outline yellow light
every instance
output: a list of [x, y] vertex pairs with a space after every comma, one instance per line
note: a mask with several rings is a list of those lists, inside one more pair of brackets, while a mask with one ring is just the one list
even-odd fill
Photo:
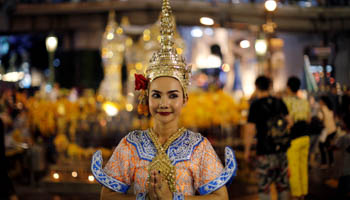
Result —
[[214, 24], [214, 20], [212, 18], [206, 17], [202, 17], [201, 16], [200, 21], [201, 24], [210, 26]]
[[223, 64], [222, 66], [222, 70], [225, 72], [229, 72], [230, 70], [230, 65], [228, 64]]
[[255, 47], [256, 53], [259, 55], [265, 55], [267, 50], [267, 44], [266, 40], [262, 39], [258, 39], [257, 41], [256, 39]]
[[240, 43], [240, 47], [244, 49], [245, 48], [249, 48], [250, 46], [250, 42], [247, 40], [242, 40]]
[[130, 112], [133, 110], [133, 105], [131, 104], [126, 104], [126, 109], [129, 113]]
[[113, 116], [117, 115], [119, 111], [116, 105], [112, 102], [105, 102], [102, 106], [103, 110], [105, 111], [108, 116]]
[[58, 42], [57, 37], [53, 36], [50, 36], [46, 38], [46, 47], [47, 51], [52, 52], [54, 52], [56, 50]]
[[54, 179], [57, 180], [59, 179], [59, 174], [58, 173], [54, 173], [53, 176]]
[[150, 34], [150, 30], [149, 29], [145, 29], [143, 33], [145, 35], [149, 35]]
[[270, 12], [272, 12], [276, 10], [277, 6], [277, 4], [275, 0], [266, 0], [264, 6], [265, 4], [265, 9]]
[[150, 35], [143, 35], [143, 40], [145, 41], [149, 41], [150, 39]]
[[183, 52], [184, 51], [180, 48], [176, 48], [177, 53], [181, 55]]
[[117, 34], [121, 35], [123, 32], [123, 30], [120, 26], [116, 31]]
[[130, 38], [129, 37], [126, 41], [126, 45], [128, 46], [132, 46], [133, 42], [134, 41]]
[[88, 178], [89, 181], [92, 182], [94, 181], [94, 177], [91, 175], [89, 175]]
[[114, 38], [114, 34], [112, 33], [108, 33], [107, 35], [107, 39], [110, 40], [112, 40]]
[[72, 177], [76, 178], [78, 175], [79, 174], [75, 171], [72, 172]]
[[143, 68], [142, 63], [138, 62], [137, 64], [136, 62], [135, 68], [138, 70], [142, 70], [142, 66]]

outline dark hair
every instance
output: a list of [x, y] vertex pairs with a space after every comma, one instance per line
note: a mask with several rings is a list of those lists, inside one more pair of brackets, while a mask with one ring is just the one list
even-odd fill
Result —
[[321, 96], [320, 99], [320, 101], [323, 101], [328, 108], [329, 110], [333, 110], [333, 104], [330, 99], [329, 97], [324, 95], [325, 96]]
[[255, 84], [255, 85], [259, 90], [264, 91], [268, 91], [270, 87], [271, 83], [271, 79], [263, 75], [261, 76], [260, 76], [256, 79]]
[[288, 79], [287, 86], [290, 88], [292, 92], [296, 93], [300, 88], [301, 83], [299, 78], [295, 76], [292, 76]]

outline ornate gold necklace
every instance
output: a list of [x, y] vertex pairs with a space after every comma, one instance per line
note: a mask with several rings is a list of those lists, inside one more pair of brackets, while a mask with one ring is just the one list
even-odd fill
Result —
[[149, 165], [148, 169], [149, 173], [150, 174], [152, 170], [156, 170], [161, 172], [162, 177], [166, 179], [168, 183], [170, 191], [172, 192], [176, 192], [175, 179], [176, 181], [175, 167], [171, 162], [169, 158], [166, 153], [166, 151], [172, 142], [174, 142], [177, 138], [181, 136], [186, 129], [182, 127], [174, 134], [170, 137], [164, 145], [161, 145], [159, 141], [157, 136], [155, 134], [152, 129], [149, 129], [148, 133], [157, 150], [157, 154], [150, 164]]

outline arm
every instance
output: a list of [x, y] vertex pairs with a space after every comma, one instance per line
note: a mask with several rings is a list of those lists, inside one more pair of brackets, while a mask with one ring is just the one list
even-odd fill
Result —
[[101, 200], [135, 200], [136, 198], [136, 196], [135, 195], [125, 194], [119, 193], [111, 190], [103, 186], [101, 190], [100, 199]]
[[210, 194], [201, 196], [185, 196], [185, 200], [228, 200], [228, 194], [226, 186], [224, 186], [219, 189], [215, 191]]
[[244, 159], [249, 162], [250, 150], [252, 143], [254, 136], [255, 138], [256, 132], [256, 125], [254, 123], [250, 123], [248, 122], [244, 127], [244, 133], [243, 137], [244, 147]]

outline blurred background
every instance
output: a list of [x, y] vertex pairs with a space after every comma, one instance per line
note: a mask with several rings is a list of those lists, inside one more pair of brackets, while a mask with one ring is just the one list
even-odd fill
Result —
[[[0, 0], [0, 109], [4, 126], [3, 135], [7, 171], [18, 199], [99, 199], [100, 186], [91, 175], [90, 160], [93, 153], [100, 148], [106, 161], [121, 138], [131, 130], [148, 128], [152, 123], [151, 119], [137, 114], [138, 93], [134, 91], [134, 73], [143, 73], [153, 52], [159, 47], [159, 17], [161, 0]], [[301, 78], [302, 90], [297, 94], [302, 98], [307, 98], [314, 105], [320, 95], [328, 95], [336, 107], [336, 113], [346, 112], [343, 107], [349, 94], [350, 78], [350, 0], [172, 0], [171, 4], [176, 21], [175, 45], [178, 53], [183, 55], [193, 68], [189, 101], [182, 114], [181, 119], [185, 127], [201, 133], [211, 141], [219, 156], [223, 159], [225, 146], [231, 146], [236, 152], [239, 165], [238, 175], [229, 188], [230, 199], [257, 199], [257, 182], [254, 172], [254, 163], [243, 163], [242, 127], [246, 122], [251, 98], [255, 90], [254, 82], [257, 76], [264, 74], [273, 79], [273, 93], [278, 96], [284, 96], [287, 78], [293, 75]], [[331, 199], [336, 190], [339, 173], [337, 165], [322, 171], [316, 165], [310, 166], [309, 199]]]

